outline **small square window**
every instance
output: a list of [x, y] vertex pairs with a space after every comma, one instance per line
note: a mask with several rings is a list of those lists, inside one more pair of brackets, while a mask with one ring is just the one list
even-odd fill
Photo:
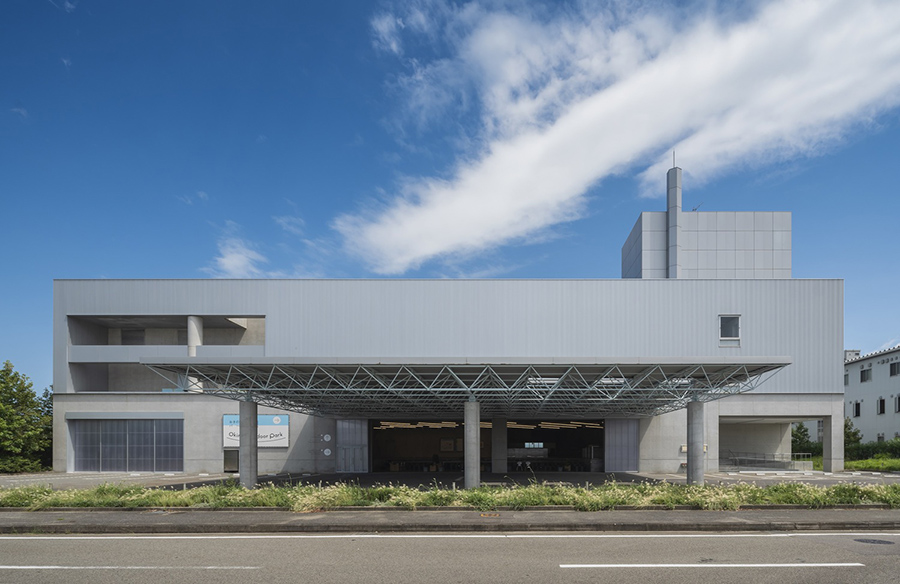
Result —
[[860, 382], [862, 383], [866, 382], [871, 381], [872, 377], [872, 370], [870, 369], [864, 369], [860, 371]]
[[900, 375], [900, 362], [890, 363], [890, 376], [893, 376]]
[[736, 340], [740, 338], [740, 315], [719, 315], [720, 331], [720, 340]]
[[883, 433], [879, 433], [878, 435], [877, 433], [877, 442], [883, 442], [885, 441], [885, 437]]

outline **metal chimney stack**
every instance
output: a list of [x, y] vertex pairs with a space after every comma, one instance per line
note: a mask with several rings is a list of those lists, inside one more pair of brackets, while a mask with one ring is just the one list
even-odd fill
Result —
[[667, 279], [681, 278], [681, 265], [680, 261], [682, 218], [682, 168], [674, 167], [667, 172]]

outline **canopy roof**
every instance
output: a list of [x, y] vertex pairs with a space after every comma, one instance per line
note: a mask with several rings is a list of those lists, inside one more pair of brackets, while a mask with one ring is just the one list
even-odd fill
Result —
[[683, 408], [691, 401], [709, 401], [749, 391], [792, 361], [787, 357], [617, 359], [613, 360], [581, 359], [555, 363], [553, 359], [501, 359], [472, 363], [462, 359], [378, 360], [319, 360], [256, 358], [244, 363], [235, 363], [226, 358], [183, 358], [141, 362], [167, 378], [181, 390], [255, 402], [280, 409], [312, 414], [346, 417], [399, 417], [440, 418], [461, 415], [464, 402], [472, 398], [480, 402], [482, 416], [565, 418], [584, 419], [601, 417], [652, 416]]

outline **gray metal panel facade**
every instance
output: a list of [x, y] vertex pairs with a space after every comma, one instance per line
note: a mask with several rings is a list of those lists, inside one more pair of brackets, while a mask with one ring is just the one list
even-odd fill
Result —
[[[503, 358], [530, 359], [594, 359], [605, 362], [642, 357], [737, 357], [778, 356], [791, 358], [793, 363], [757, 391], [801, 393], [841, 393], [843, 287], [840, 280], [75, 280], [55, 282], [54, 386], [60, 392], [69, 391], [67, 315], [183, 315], [266, 316], [265, 356], [358, 360], [439, 358], [454, 361], [503, 362]], [[718, 315], [741, 315], [740, 347], [719, 347]], [[78, 349], [89, 355], [92, 349]]]
[[639, 429], [639, 419], [607, 419], [605, 423], [605, 472], [616, 472], [639, 471], [639, 446], [640, 442]]

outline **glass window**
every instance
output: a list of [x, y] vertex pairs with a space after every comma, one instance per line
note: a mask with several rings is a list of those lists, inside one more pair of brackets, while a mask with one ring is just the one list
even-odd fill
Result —
[[890, 363], [890, 376], [893, 376], [900, 375], [900, 362]]
[[872, 370], [870, 369], [864, 369], [860, 371], [860, 381], [861, 383], [871, 381], [872, 377]]
[[849, 384], [849, 375], [850, 374], [846, 373], [844, 375], [844, 386], [848, 386]]
[[720, 339], [727, 340], [734, 340], [740, 338], [740, 315], [719, 315], [720, 333]]
[[853, 407], [853, 416], [855, 417], [859, 417], [860, 415], [860, 402], [856, 401], [858, 402], [854, 402]]
[[885, 413], [885, 399], [883, 398], [879, 398], [876, 403], [877, 414], [881, 415]]
[[183, 471], [183, 419], [140, 420], [73, 420], [69, 422], [74, 450], [74, 471], [143, 472]]

